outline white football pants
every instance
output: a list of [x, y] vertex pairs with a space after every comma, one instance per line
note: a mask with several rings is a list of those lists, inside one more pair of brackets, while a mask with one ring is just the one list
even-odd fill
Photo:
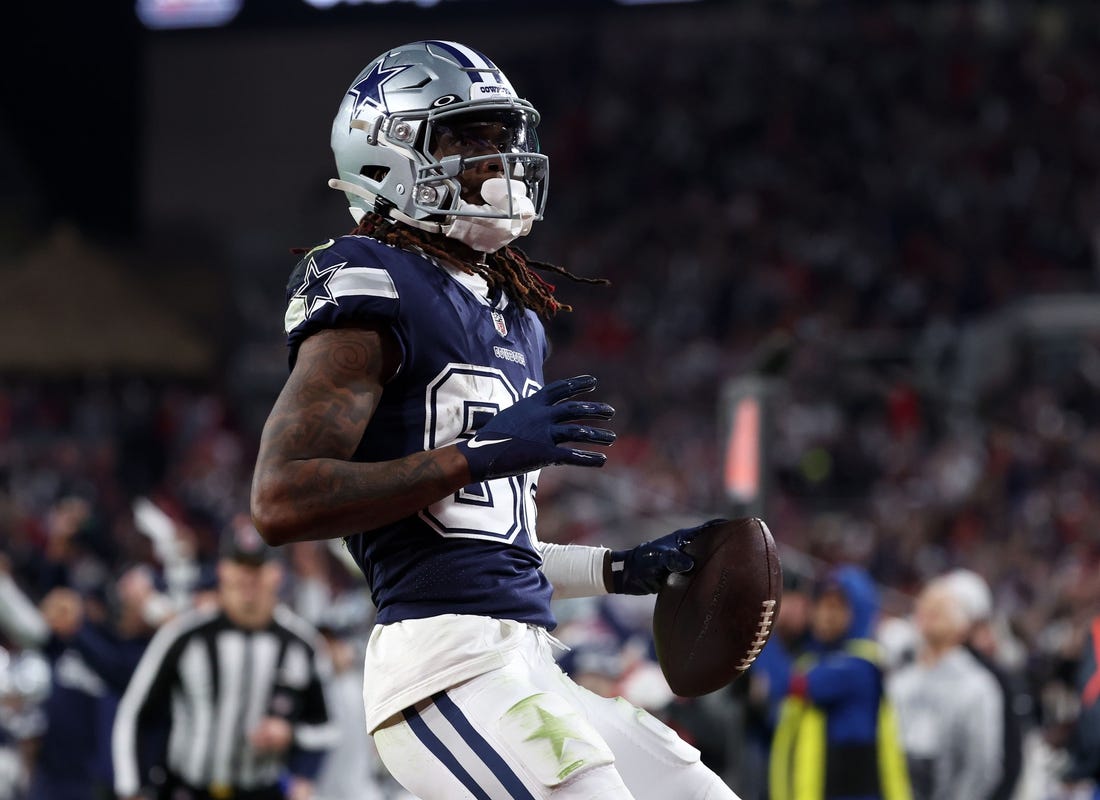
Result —
[[546, 637], [533, 632], [505, 666], [448, 689], [404, 712], [404, 720], [374, 733], [377, 750], [385, 766], [402, 785], [422, 800], [665, 800], [739, 800], [731, 789], [700, 761], [699, 753], [653, 716], [622, 699], [605, 699], [573, 683], [555, 663]]

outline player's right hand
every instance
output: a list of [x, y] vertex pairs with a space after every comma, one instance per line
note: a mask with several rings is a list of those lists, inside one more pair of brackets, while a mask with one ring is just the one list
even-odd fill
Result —
[[615, 409], [604, 403], [571, 400], [574, 396], [591, 391], [597, 386], [597, 380], [593, 376], [584, 375], [553, 382], [493, 416], [468, 440], [458, 443], [458, 447], [467, 460], [474, 482], [526, 473], [549, 465], [568, 464], [579, 466], [600, 467], [606, 462], [606, 454], [560, 446], [564, 442], [572, 442], [609, 445], [615, 440], [615, 434], [610, 430], [572, 423], [585, 419], [611, 419]]

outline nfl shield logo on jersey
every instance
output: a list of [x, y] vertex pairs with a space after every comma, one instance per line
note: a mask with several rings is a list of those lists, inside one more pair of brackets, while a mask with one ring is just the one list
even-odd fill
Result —
[[496, 331], [503, 337], [507, 337], [507, 328], [505, 319], [502, 313], [497, 310], [491, 310], [492, 317]]

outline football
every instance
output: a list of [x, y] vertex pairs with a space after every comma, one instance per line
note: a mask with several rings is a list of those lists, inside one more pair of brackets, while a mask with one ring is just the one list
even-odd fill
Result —
[[766, 524], [759, 518], [743, 518], [723, 522], [704, 529], [684, 549], [696, 562], [688, 573], [672, 574], [657, 595], [653, 618], [653, 632], [659, 664], [671, 689], [679, 696], [692, 697], [715, 691], [734, 680], [751, 665], [768, 640], [781, 601], [782, 575], [776, 544]]

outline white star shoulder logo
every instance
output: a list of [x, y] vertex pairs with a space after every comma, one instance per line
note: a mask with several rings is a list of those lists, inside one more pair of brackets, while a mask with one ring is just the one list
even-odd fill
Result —
[[336, 305], [336, 301], [329, 284], [340, 269], [346, 265], [347, 261], [323, 269], [319, 268], [315, 259], [311, 257], [309, 261], [305, 276], [302, 284], [292, 297], [304, 301], [306, 310], [306, 317], [311, 316], [320, 308], [328, 304]]

